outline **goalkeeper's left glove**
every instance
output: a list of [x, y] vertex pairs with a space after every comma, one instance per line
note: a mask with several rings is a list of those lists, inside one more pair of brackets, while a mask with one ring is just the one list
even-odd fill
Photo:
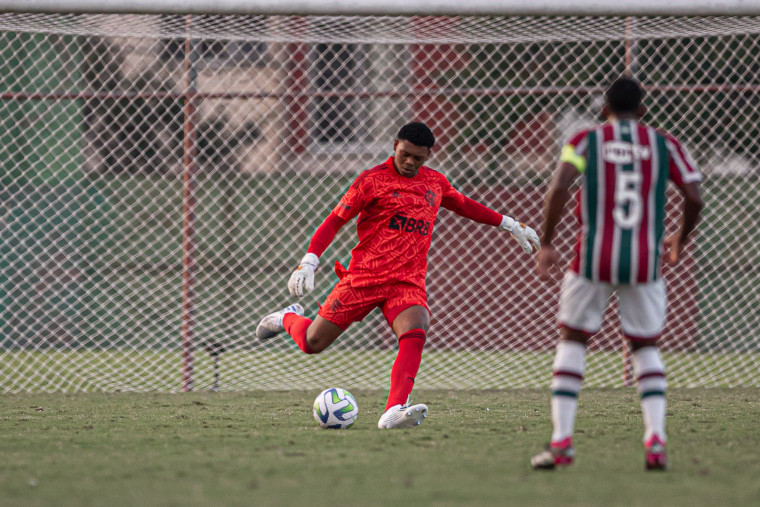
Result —
[[531, 253], [535, 244], [536, 250], [540, 250], [541, 246], [537, 233], [530, 227], [516, 221], [512, 218], [507, 216], [503, 216], [502, 221], [499, 228], [508, 232], [514, 237], [526, 253]]
[[288, 283], [288, 289], [292, 297], [301, 297], [311, 292], [314, 288], [314, 274], [319, 264], [319, 258], [313, 253], [309, 252], [302, 259], [299, 266], [292, 274]]

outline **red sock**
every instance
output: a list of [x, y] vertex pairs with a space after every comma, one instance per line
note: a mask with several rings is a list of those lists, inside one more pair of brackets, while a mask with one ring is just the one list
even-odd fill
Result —
[[294, 313], [286, 313], [283, 319], [283, 325], [286, 331], [293, 339], [299, 348], [306, 354], [312, 354], [313, 352], [310, 348], [306, 340], [307, 330], [312, 321], [312, 320]]
[[399, 338], [399, 349], [391, 371], [390, 390], [386, 406], [386, 410], [394, 405], [405, 404], [412, 390], [417, 373], [420, 365], [422, 353], [426, 337], [425, 331], [421, 329], [414, 329], [403, 334]]

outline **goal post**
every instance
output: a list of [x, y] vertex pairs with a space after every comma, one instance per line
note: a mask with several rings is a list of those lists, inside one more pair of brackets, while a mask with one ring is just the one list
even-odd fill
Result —
[[617, 16], [739, 16], [760, 14], [760, 5], [743, 0], [673, 0], [666, 2], [655, 0], [631, 0], [613, 3], [596, 0], [577, 0], [571, 4], [554, 0], [537, 0], [527, 4], [519, 0], [475, 0], [465, 3], [454, 0], [430, 0], [411, 3], [400, 0], [281, 0], [274, 2], [263, 0], [132, 0], [1, 0], [0, 11], [8, 12], [61, 13], [166, 14], [227, 15], [297, 15], [330, 16], [340, 15], [387, 16]]
[[[335, 384], [358, 389], [385, 387], [397, 344], [381, 314], [374, 312], [320, 355], [304, 356], [286, 336], [261, 344], [253, 333], [263, 315], [292, 303], [285, 285], [314, 231], [356, 175], [388, 158], [397, 128], [411, 120], [426, 121], [438, 139], [429, 165], [445, 174], [464, 193], [539, 229], [544, 195], [563, 141], [575, 130], [596, 123], [605, 85], [622, 74], [634, 75], [646, 86], [647, 121], [681, 138], [703, 171], [706, 209], [683, 263], [664, 271], [669, 291], [669, 320], [661, 343], [672, 387], [760, 386], [758, 322], [760, 294], [758, 223], [760, 140], [760, 66], [760, 19], [742, 2], [726, 2], [721, 17], [711, 10], [715, 2], [668, 2], [668, 11], [601, 11], [600, 2], [581, 2], [573, 13], [549, 1], [520, 9], [512, 2], [499, 2], [488, 15], [476, 16], [489, 2], [470, 2], [459, 11], [452, 2], [438, 2], [426, 17], [394, 7], [394, 3], [278, 2], [275, 13], [249, 2], [117, 2], [0, 0], [0, 247], [0, 389], [4, 391], [127, 391], [313, 389]], [[427, 280], [432, 323], [416, 388], [446, 389], [540, 387], [547, 384], [557, 331], [558, 281], [543, 284], [533, 273], [533, 261], [508, 236], [443, 211], [438, 215]], [[624, 350], [613, 302], [602, 330], [590, 343], [587, 385], [625, 386]], [[324, 254], [315, 292], [302, 302], [312, 316], [336, 280], [330, 269], [335, 259], [345, 263], [356, 240], [354, 224], [347, 225]], [[569, 212], [557, 235], [564, 267], [570, 261], [576, 227]], [[678, 225], [679, 197], [671, 190], [667, 214], [668, 230]], [[543, 16], [526, 10], [549, 4]]]

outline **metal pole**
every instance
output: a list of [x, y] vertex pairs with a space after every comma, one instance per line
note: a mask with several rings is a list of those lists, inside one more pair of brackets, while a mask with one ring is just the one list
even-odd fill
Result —
[[192, 15], [186, 15], [186, 30], [184, 68], [185, 72], [184, 117], [183, 193], [183, 241], [182, 246], [183, 254], [182, 317], [182, 390], [188, 392], [193, 390], [193, 352], [194, 330], [194, 281], [195, 261], [194, 257], [195, 243], [195, 220], [196, 198], [195, 191], [196, 155], [195, 95], [196, 89], [195, 56], [190, 33], [192, 21]]
[[214, 392], [218, 392], [220, 388], [219, 364], [219, 358], [222, 353], [226, 351], [225, 347], [221, 342], [215, 341], [207, 341], [204, 343], [204, 347], [213, 361], [214, 369], [214, 381], [211, 390]]
[[637, 40], [635, 39], [633, 30], [635, 23], [635, 19], [630, 16], [626, 18], [625, 27], [625, 61], [626, 75], [635, 78], [637, 73], [638, 67], [637, 57], [638, 53], [638, 47]]
[[[635, 65], [632, 35], [633, 31], [633, 24], [634, 20], [630, 17], [626, 17], [625, 26], [625, 73], [628, 77], [635, 78], [634, 65]], [[633, 387], [632, 362], [631, 353], [629, 345], [623, 337], [622, 344], [622, 380], [625, 387]]]

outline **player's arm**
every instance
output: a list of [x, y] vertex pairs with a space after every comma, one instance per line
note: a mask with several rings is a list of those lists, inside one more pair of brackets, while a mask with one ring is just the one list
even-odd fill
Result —
[[516, 221], [510, 217], [499, 213], [476, 201], [457, 192], [458, 195], [446, 195], [442, 200], [441, 206], [454, 212], [459, 215], [479, 223], [495, 226], [512, 234], [526, 253], [531, 253], [533, 249], [534, 244], [537, 250], [539, 247], [539, 240], [535, 231], [531, 228], [523, 224]]
[[699, 184], [701, 176], [694, 161], [683, 146], [674, 138], [666, 133], [666, 144], [669, 154], [669, 177], [675, 184], [684, 197], [682, 212], [682, 222], [679, 230], [667, 237], [664, 242], [664, 259], [666, 263], [673, 265], [680, 259], [689, 236], [696, 226], [704, 204], [701, 197]]
[[314, 288], [314, 276], [319, 264], [319, 259], [335, 237], [337, 233], [343, 226], [360, 212], [366, 204], [367, 200], [366, 194], [363, 188], [363, 182], [368, 174], [366, 170], [355, 180], [336, 206], [315, 232], [311, 240], [306, 254], [301, 261], [298, 267], [292, 274], [288, 283], [288, 288], [291, 295], [295, 297], [301, 297], [311, 292]]
[[[547, 192], [545, 200], [544, 219], [542, 231], [541, 244], [537, 257], [536, 271], [540, 278], [546, 280], [550, 278], [551, 269], [559, 261], [559, 256], [553, 245], [553, 241], [557, 227], [561, 220], [565, 206], [570, 197], [570, 188], [581, 170], [585, 169], [585, 165], [581, 164], [580, 160], [570, 161], [561, 159], [559, 166], [556, 171], [550, 188]], [[579, 163], [583, 167], [578, 167]]]
[[567, 202], [570, 198], [570, 188], [578, 174], [578, 170], [575, 166], [568, 162], [561, 162], [554, 176], [551, 186], [546, 195], [544, 213], [544, 221], [542, 229], [542, 233], [541, 246], [551, 246], [554, 238], [557, 226], [561, 220], [564, 209]]
[[319, 265], [319, 259], [335, 237], [337, 233], [348, 221], [338, 215], [332, 211], [315, 232], [308, 247], [307, 252], [301, 261], [298, 267], [292, 274], [288, 283], [288, 288], [291, 296], [300, 297], [311, 292], [314, 288], [315, 272]]
[[684, 247], [691, 233], [695, 228], [699, 220], [699, 217], [704, 205], [702, 198], [698, 181], [693, 181], [683, 185], [680, 189], [683, 196], [682, 219], [680, 229], [665, 239], [664, 245], [665, 249], [664, 258], [667, 263], [671, 265], [676, 264], [681, 257]]

